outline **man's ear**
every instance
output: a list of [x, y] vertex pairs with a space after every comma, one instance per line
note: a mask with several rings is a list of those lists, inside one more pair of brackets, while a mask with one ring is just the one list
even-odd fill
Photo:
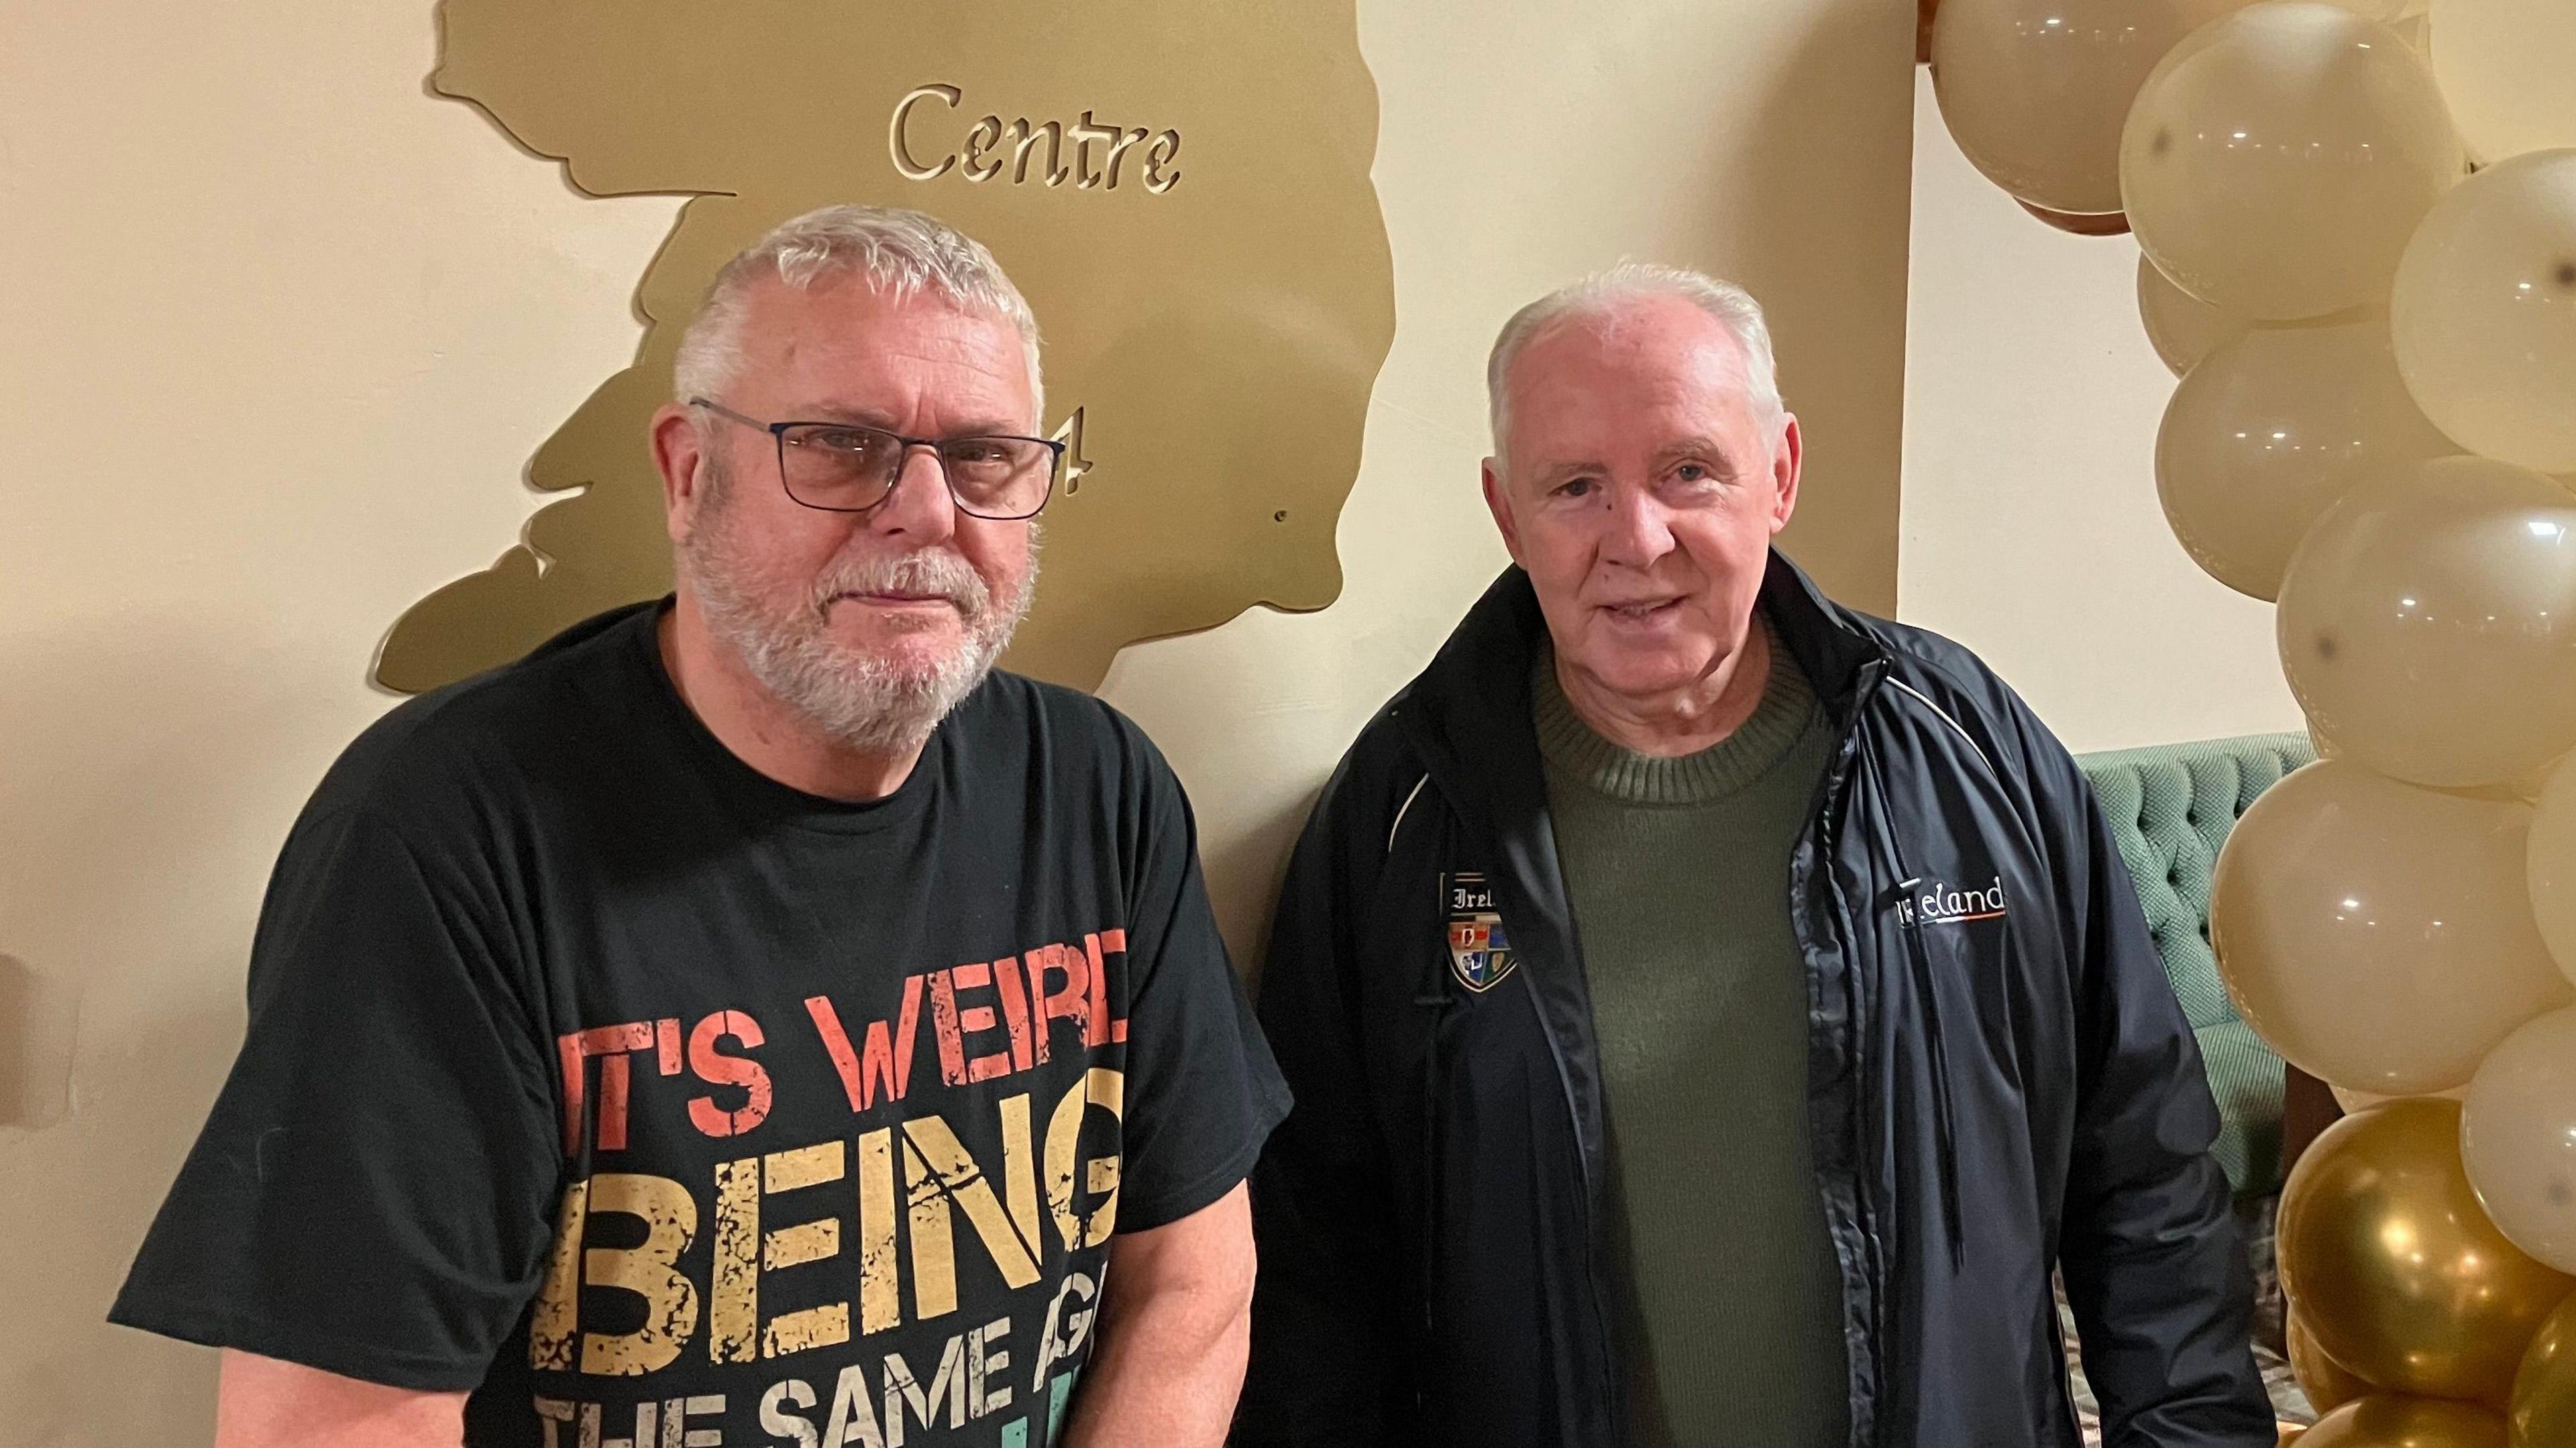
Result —
[[1775, 452], [1773, 472], [1776, 491], [1770, 519], [1770, 530], [1775, 536], [1786, 527], [1795, 511], [1801, 482], [1803, 456], [1802, 437], [1797, 417], [1785, 414]]
[[1515, 564], [1522, 564], [1522, 558], [1516, 523], [1501, 479], [1497, 460], [1489, 457], [1483, 461], [1481, 472], [1483, 497], [1505, 545], [1507, 552]]
[[655, 413], [648, 433], [665, 500], [666, 532], [673, 543], [685, 542], [701, 501], [700, 485], [705, 457], [706, 435], [689, 409], [677, 403], [667, 403]]

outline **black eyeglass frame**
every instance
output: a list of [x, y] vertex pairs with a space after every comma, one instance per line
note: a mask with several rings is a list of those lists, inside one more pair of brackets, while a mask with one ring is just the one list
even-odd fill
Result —
[[[872, 425], [841, 420], [790, 420], [766, 423], [706, 398], [692, 397], [687, 404], [772, 436], [780, 485], [792, 502], [817, 511], [864, 514], [884, 504], [901, 480], [904, 462], [914, 447], [930, 449], [943, 484], [955, 506], [965, 515], [987, 521], [1023, 521], [1037, 516], [1052, 498], [1068, 446], [1066, 441], [1007, 434], [974, 434], [948, 438], [914, 438]], [[825, 428], [871, 432], [890, 438], [899, 443], [899, 460], [877, 499], [863, 506], [845, 507], [817, 504], [800, 497], [787, 485], [786, 434], [795, 428]], [[943, 448], [977, 439], [1036, 444], [1049, 450], [1047, 485], [1036, 506], [1025, 512], [1000, 514], [977, 511], [956, 488]]]

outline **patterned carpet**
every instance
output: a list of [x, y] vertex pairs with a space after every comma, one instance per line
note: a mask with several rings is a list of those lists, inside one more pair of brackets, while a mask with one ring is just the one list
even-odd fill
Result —
[[[2274, 1253], [2273, 1222], [2279, 1199], [2275, 1196], [2238, 1202], [2237, 1215], [2248, 1243], [2256, 1284], [2255, 1355], [2272, 1396], [2276, 1417], [2287, 1423], [2312, 1424], [2317, 1416], [2292, 1377], [2285, 1355], [2285, 1305], [2279, 1286]], [[2075, 1326], [2061, 1286], [2058, 1297], [2061, 1324], [2084, 1440], [2089, 1448], [2097, 1448], [2102, 1441], [2097, 1406], [2079, 1365]]]

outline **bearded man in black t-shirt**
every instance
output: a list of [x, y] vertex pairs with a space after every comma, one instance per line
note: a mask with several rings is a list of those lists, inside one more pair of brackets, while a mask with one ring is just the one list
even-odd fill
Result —
[[724, 269], [679, 350], [674, 401], [652, 423], [679, 579], [674, 596], [583, 623], [521, 662], [398, 707], [343, 755], [294, 827], [269, 889], [251, 960], [249, 1038], [111, 1313], [115, 1321], [223, 1348], [217, 1445], [542, 1445], [547, 1448], [1218, 1443], [1242, 1374], [1253, 1257], [1243, 1180], [1287, 1097], [1231, 973], [1203, 892], [1187, 801], [1136, 727], [1092, 699], [991, 670], [1032, 595], [1037, 525], [1062, 453], [1042, 432], [1037, 333], [1025, 303], [982, 246], [921, 214], [838, 206], [787, 222]]

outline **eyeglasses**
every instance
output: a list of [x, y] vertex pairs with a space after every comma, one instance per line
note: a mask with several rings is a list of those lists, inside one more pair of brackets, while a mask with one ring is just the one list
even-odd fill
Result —
[[688, 404], [774, 436], [781, 482], [792, 500], [811, 509], [840, 512], [867, 512], [882, 503], [896, 484], [913, 447], [931, 449], [951, 495], [961, 512], [985, 520], [1008, 521], [1034, 517], [1051, 497], [1067, 444], [1061, 441], [1009, 435], [983, 435], [936, 439], [914, 438], [857, 423], [793, 421], [763, 422], [701, 397]]

